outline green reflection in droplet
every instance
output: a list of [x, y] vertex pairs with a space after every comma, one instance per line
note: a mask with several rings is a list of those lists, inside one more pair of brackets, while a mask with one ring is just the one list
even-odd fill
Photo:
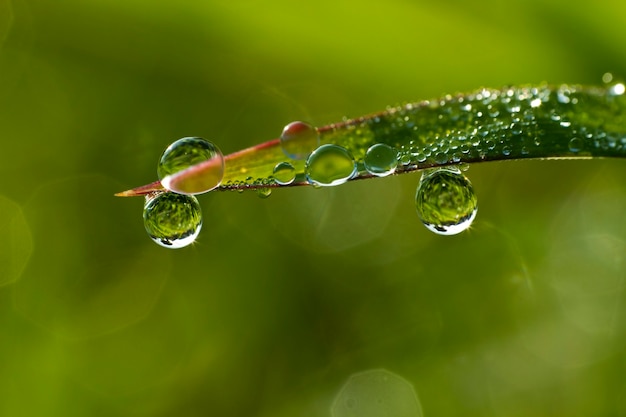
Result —
[[216, 145], [204, 139], [197, 137], [187, 137], [178, 140], [171, 144], [164, 152], [160, 159], [157, 169], [158, 176], [163, 186], [167, 189], [174, 192], [191, 195], [205, 193], [219, 186], [222, 180], [224, 172], [224, 158], [222, 153]]
[[198, 200], [193, 196], [189, 196], [175, 193], [165, 192], [154, 195], [147, 196], [143, 215], [145, 228], [149, 236], [158, 244], [164, 247], [171, 248], [181, 248], [189, 245], [194, 242], [200, 231], [202, 224], [202, 215], [200, 206]]
[[273, 177], [278, 185], [287, 185], [293, 182], [295, 178], [296, 174], [295, 167], [294, 169], [293, 165], [287, 162], [280, 162], [274, 167], [273, 172]]
[[427, 228], [435, 233], [445, 235], [452, 235], [457, 234], [469, 228], [477, 213], [477, 199], [470, 181], [456, 168], [443, 168], [424, 172], [416, 193], [416, 207], [419, 218]]
[[355, 175], [357, 169], [355, 160], [347, 149], [337, 145], [331, 144], [325, 144], [316, 149], [309, 157], [306, 162], [305, 172], [307, 179], [311, 184], [321, 186], [333, 186], [343, 184]]
[[308, 155], [319, 146], [319, 134], [316, 128], [304, 122], [298, 121], [294, 121], [285, 126], [281, 134], [280, 139], [281, 146], [283, 151], [288, 158], [299, 160], [307, 158]]
[[378, 143], [370, 147], [365, 154], [363, 162], [366, 170], [373, 175], [383, 177], [392, 174], [396, 169], [398, 162], [398, 154], [397, 150], [390, 146], [382, 143]]

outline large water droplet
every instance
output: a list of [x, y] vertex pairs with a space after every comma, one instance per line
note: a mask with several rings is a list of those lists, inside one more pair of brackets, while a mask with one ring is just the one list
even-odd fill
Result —
[[457, 234], [469, 228], [477, 213], [477, 199], [470, 181], [458, 169], [450, 167], [423, 172], [416, 194], [416, 207], [419, 218], [427, 228], [435, 233], [445, 235], [452, 235]]
[[319, 146], [319, 134], [316, 128], [304, 122], [299, 121], [295, 121], [285, 126], [280, 137], [280, 141], [282, 149], [286, 156], [292, 159], [304, 159]]
[[372, 146], [368, 149], [364, 157], [363, 161], [365, 168], [370, 174], [381, 177], [393, 174], [396, 169], [398, 162], [398, 154], [397, 150], [390, 146], [385, 144], [380, 143]]
[[149, 236], [158, 244], [167, 248], [181, 248], [193, 243], [201, 230], [202, 222], [202, 215], [200, 206], [196, 197], [192, 196], [168, 192], [165, 192], [154, 195], [147, 196], [143, 214], [145, 228]]
[[306, 162], [305, 171], [307, 179], [311, 184], [321, 186], [333, 186], [345, 183], [356, 173], [357, 168], [355, 160], [347, 149], [333, 144], [325, 144], [316, 149], [309, 157]]
[[217, 146], [210, 142], [198, 137], [185, 137], [174, 142], [165, 150], [159, 162], [157, 169], [158, 176], [164, 188], [174, 192], [188, 195], [205, 193], [219, 186], [222, 180], [224, 172], [224, 159], [223, 155]]
[[274, 167], [273, 172], [273, 177], [278, 185], [287, 185], [291, 183], [295, 180], [296, 172], [294, 166], [287, 162], [280, 162]]

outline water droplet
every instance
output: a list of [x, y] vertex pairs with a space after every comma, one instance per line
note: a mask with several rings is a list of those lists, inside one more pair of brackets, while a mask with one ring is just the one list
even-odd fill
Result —
[[398, 154], [397, 150], [390, 146], [385, 144], [380, 143], [372, 146], [368, 149], [364, 157], [363, 162], [366, 170], [371, 174], [376, 176], [383, 177], [394, 173], [398, 162]]
[[294, 121], [285, 126], [280, 137], [280, 141], [283, 152], [290, 158], [299, 160], [307, 158], [319, 145], [319, 133], [316, 128], [304, 122], [298, 121]]
[[294, 166], [287, 162], [280, 162], [274, 167], [273, 172], [273, 176], [276, 182], [280, 185], [287, 185], [291, 183], [295, 180], [296, 172]]
[[191, 195], [205, 193], [219, 186], [222, 180], [224, 172], [224, 159], [223, 155], [217, 146], [207, 140], [197, 137], [185, 137], [174, 142], [166, 149], [160, 159], [157, 169], [157, 173], [162, 185], [168, 190], [178, 193]]
[[569, 141], [569, 145], [568, 146], [570, 151], [575, 153], [580, 151], [582, 150], [584, 145], [584, 141], [581, 138], [575, 137]]
[[427, 228], [435, 233], [445, 235], [452, 235], [457, 234], [469, 228], [477, 213], [477, 198], [470, 182], [457, 168], [443, 168], [424, 172], [416, 192], [416, 207], [419, 218]]
[[270, 196], [272, 192], [271, 188], [267, 187], [261, 187], [256, 189], [257, 193], [257, 194], [260, 198], [264, 199], [269, 197]]
[[305, 171], [307, 180], [313, 185], [322, 186], [333, 186], [345, 183], [355, 174], [357, 169], [355, 160], [347, 149], [333, 144], [325, 144], [313, 151], [306, 162]]
[[147, 196], [143, 214], [145, 228], [149, 236], [158, 244], [167, 248], [181, 248], [193, 243], [201, 230], [202, 222], [202, 215], [200, 206], [197, 197], [169, 192], [163, 192]]
[[606, 84], [610, 84], [613, 79], [613, 74], [609, 72], [608, 72], [604, 74], [603, 74], [602, 78], [602, 82]]
[[407, 165], [411, 164], [412, 160], [411, 159], [411, 155], [407, 153], [404, 154], [400, 156], [399, 162], [403, 165]]

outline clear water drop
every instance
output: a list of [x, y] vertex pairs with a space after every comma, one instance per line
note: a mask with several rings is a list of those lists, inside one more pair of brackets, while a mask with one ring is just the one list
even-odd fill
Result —
[[417, 189], [416, 196], [416, 207], [419, 218], [428, 229], [435, 233], [443, 235], [452, 235], [457, 234], [469, 228], [477, 214], [477, 199], [470, 181], [456, 167], [449, 167], [424, 172]]
[[584, 142], [581, 138], [577, 137], [573, 137], [569, 142], [568, 146], [570, 151], [576, 153], [582, 150], [583, 146], [584, 146]]
[[394, 173], [398, 163], [398, 153], [396, 149], [386, 144], [379, 143], [370, 147], [366, 152], [363, 161], [365, 168], [369, 173], [376, 176], [383, 177]]
[[326, 144], [321, 146], [311, 153], [306, 162], [305, 169], [306, 178], [311, 184], [319, 186], [333, 186], [343, 184], [356, 174], [357, 168], [356, 162], [348, 150], [340, 146], [332, 144]]
[[289, 158], [297, 160], [306, 159], [310, 153], [314, 151], [319, 145], [320, 140], [319, 133], [316, 128], [304, 122], [298, 121], [294, 121], [284, 127], [280, 137], [280, 143], [283, 151]]
[[270, 196], [272, 191], [271, 188], [267, 187], [261, 187], [256, 189], [257, 193], [257, 194], [260, 198], [264, 199], [269, 197]]
[[222, 153], [216, 145], [202, 138], [196, 137], [185, 137], [174, 142], [166, 149], [160, 159], [157, 169], [157, 173], [163, 187], [170, 191], [186, 195], [201, 194], [209, 191], [220, 185], [224, 174], [224, 158]]
[[274, 167], [273, 172], [273, 177], [278, 185], [286, 185], [291, 184], [295, 180], [296, 172], [294, 166], [287, 162], [280, 162]]
[[201, 229], [202, 223], [202, 214], [198, 200], [193, 196], [167, 192], [146, 196], [143, 215], [145, 229], [152, 240], [163, 247], [176, 249], [187, 246], [194, 242]]

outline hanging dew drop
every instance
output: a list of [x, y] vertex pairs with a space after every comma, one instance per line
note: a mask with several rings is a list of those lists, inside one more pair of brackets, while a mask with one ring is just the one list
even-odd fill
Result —
[[398, 154], [397, 150], [390, 146], [385, 144], [380, 143], [372, 146], [366, 151], [363, 161], [365, 168], [369, 173], [375, 176], [383, 177], [394, 173], [398, 163]]
[[295, 180], [296, 172], [294, 166], [287, 162], [280, 162], [274, 167], [273, 172], [273, 177], [278, 185], [286, 185], [291, 184]]
[[452, 167], [428, 171], [424, 172], [417, 189], [416, 196], [416, 207], [419, 218], [428, 229], [435, 233], [443, 235], [452, 235], [457, 234], [469, 228], [477, 214], [477, 198], [470, 182], [457, 168]]
[[185, 137], [174, 142], [165, 150], [159, 162], [157, 169], [158, 176], [164, 188], [177, 193], [190, 195], [205, 193], [219, 186], [222, 180], [224, 172], [224, 158], [222, 153], [216, 145], [199, 137]]
[[355, 175], [357, 171], [357, 166], [354, 159], [348, 150], [340, 146], [330, 144], [326, 144], [321, 146], [311, 153], [306, 162], [305, 169], [306, 179], [312, 184], [318, 186], [333, 186], [343, 184]]
[[176, 249], [187, 246], [194, 242], [201, 229], [202, 223], [202, 215], [200, 206], [197, 197], [169, 192], [163, 192], [146, 196], [143, 215], [145, 229], [152, 240], [163, 247]]
[[262, 188], [257, 188], [257, 194], [260, 198], [264, 199], [269, 197], [270, 196], [272, 191], [271, 188], [267, 187], [260, 187]]
[[320, 140], [319, 133], [316, 128], [304, 122], [299, 121], [295, 121], [285, 126], [280, 137], [280, 141], [281, 147], [286, 156], [292, 159], [299, 160], [306, 159], [310, 153], [314, 151], [319, 145]]

